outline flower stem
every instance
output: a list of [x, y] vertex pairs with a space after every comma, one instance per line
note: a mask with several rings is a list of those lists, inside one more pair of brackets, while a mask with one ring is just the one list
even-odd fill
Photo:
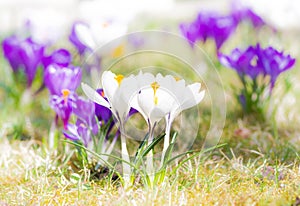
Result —
[[50, 150], [54, 149], [55, 141], [56, 125], [56, 123], [55, 118], [52, 122], [49, 133], [48, 142], [48, 146]]
[[[153, 171], [154, 173], [153, 168], [153, 147], [149, 153], [148, 152], [146, 159], [147, 157], [146, 162], [146, 169], [147, 173], [150, 177], [151, 181], [152, 182], [154, 178]], [[152, 144], [154, 137], [154, 130], [156, 123], [153, 124], [153, 127], [150, 122], [149, 125], [149, 132], [148, 147]]]
[[165, 134], [164, 143], [161, 159], [161, 166], [162, 168], [163, 164], [166, 152], [169, 146], [170, 142], [170, 137], [171, 123], [168, 119], [166, 122], [166, 127]]
[[[126, 142], [126, 138], [124, 134], [124, 128], [122, 124], [120, 124], [121, 147], [121, 155], [123, 160], [124, 160], [122, 163], [123, 173], [123, 177], [125, 181], [125, 184], [129, 183], [131, 174], [130, 164], [129, 166], [127, 162], [131, 162], [130, 161], [129, 154], [127, 148]], [[125, 162], [124, 161], [127, 161]]]

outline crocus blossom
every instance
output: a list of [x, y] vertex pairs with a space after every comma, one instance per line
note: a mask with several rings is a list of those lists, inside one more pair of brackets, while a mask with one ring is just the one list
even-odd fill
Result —
[[70, 124], [68, 124], [67, 129], [64, 133], [66, 137], [72, 140], [81, 140], [87, 148], [88, 144], [92, 141], [92, 139], [91, 135], [97, 135], [99, 128], [98, 124], [96, 120], [95, 111], [95, 107], [94, 103], [89, 100], [86, 100], [81, 97], [78, 97], [75, 102], [75, 104], [73, 108], [73, 112], [77, 117], [76, 125]]
[[39, 44], [35, 42], [30, 38], [25, 39], [21, 39], [15, 36], [12, 36], [7, 38], [2, 42], [2, 46], [5, 58], [8, 60], [12, 68], [15, 72], [19, 69], [23, 69], [25, 74], [27, 78], [27, 86], [30, 87], [35, 77], [37, 69], [41, 62], [44, 52], [44, 45]]
[[50, 103], [51, 107], [55, 110], [56, 113], [62, 120], [66, 129], [67, 124], [71, 114], [77, 98], [75, 91], [79, 85], [81, 80], [81, 69], [78, 67], [68, 66], [70, 67], [63, 67], [53, 64], [46, 68], [44, 76], [44, 81], [46, 86], [49, 90], [51, 95], [50, 99]]
[[[124, 75], [117, 75], [109, 71], [105, 71], [102, 75], [102, 84], [104, 93], [107, 100], [96, 91], [86, 84], [82, 83], [82, 88], [85, 94], [93, 101], [105, 107], [110, 109], [112, 113], [120, 125], [121, 139], [121, 143], [122, 157], [126, 162], [130, 162], [130, 160], [126, 144], [126, 140], [124, 134], [124, 125], [130, 110], [130, 105], [127, 101], [132, 94], [129, 88], [120, 89], [121, 85], [127, 85], [125, 84], [121, 84], [124, 78]], [[127, 163], [123, 162], [123, 170], [124, 174], [130, 174], [130, 168]], [[127, 78], [127, 79], [131, 78], [133, 80], [132, 76]]]
[[200, 12], [195, 20], [190, 23], [184, 23], [180, 24], [180, 29], [184, 37], [188, 39], [192, 47], [196, 42], [198, 40], [205, 42], [208, 38], [212, 38], [215, 42], [217, 49], [220, 49], [223, 44], [231, 35], [235, 30], [237, 26], [237, 23], [234, 17], [230, 15], [221, 15], [217, 13], [211, 12]]
[[252, 24], [254, 28], [259, 28], [265, 25], [266, 24], [264, 20], [253, 11], [251, 9], [247, 8], [243, 8], [239, 10], [234, 10], [232, 14], [234, 18], [235, 18], [237, 22], [248, 21]]
[[93, 36], [89, 27], [88, 24], [81, 22], [75, 22], [72, 27], [69, 37], [70, 42], [76, 47], [80, 55], [83, 55], [85, 52], [90, 51], [95, 47], [95, 42]]
[[[238, 49], [234, 49], [230, 55], [226, 55], [219, 53], [219, 59], [221, 63], [226, 67], [234, 69], [238, 74], [240, 79], [243, 84], [243, 88], [238, 95], [238, 99], [242, 105], [244, 110], [249, 113], [253, 111], [262, 111], [261, 105], [265, 104], [270, 97], [274, 86], [277, 79], [280, 74], [285, 71], [292, 68], [295, 63], [295, 59], [288, 55], [283, 54], [283, 52], [280, 52], [272, 47], [263, 48], [258, 44], [254, 46], [250, 46], [244, 50]], [[258, 76], [261, 76], [266, 79], [263, 81], [258, 81]], [[265, 95], [264, 93], [265, 88], [269, 89], [268, 95]]]
[[[155, 77], [148, 74], [143, 74], [141, 73], [137, 76], [138, 82], [148, 82], [152, 80], [150, 84], [142, 86], [139, 91], [136, 95], [137, 100], [132, 100], [132, 106], [140, 112], [143, 116], [148, 124], [149, 128], [149, 143], [151, 143], [153, 138], [153, 131], [156, 124], [158, 122], [163, 118], [167, 119], [166, 120], [166, 133], [164, 141], [164, 145], [162, 159], [162, 161], [164, 157], [164, 153], [167, 149], [169, 145], [170, 132], [171, 126], [175, 118], [179, 115], [181, 111], [192, 107], [198, 104], [204, 97], [205, 91], [201, 91], [201, 83], [195, 83], [191, 85], [186, 86], [185, 81], [181, 79], [176, 78], [170, 75], [162, 76], [159, 72]], [[152, 164], [150, 160], [148, 164]]]
[[295, 61], [296, 60], [289, 55], [285, 55], [281, 52], [278, 51], [271, 46], [266, 48], [265, 49], [261, 48], [260, 44], [253, 46], [249, 46], [246, 50], [234, 49], [230, 55], [219, 54], [219, 60], [224, 66], [232, 68], [236, 70], [240, 77], [240, 78], [244, 78], [245, 74], [252, 78], [250, 79], [254, 79], [260, 74], [266, 76], [270, 76], [271, 80], [270, 85], [272, 90], [279, 74], [293, 67]]
[[261, 68], [263, 68], [263, 71], [264, 75], [269, 75], [271, 78], [271, 88], [273, 88], [278, 77], [281, 73], [292, 68], [295, 63], [296, 59], [291, 57], [290, 55], [286, 55], [270, 46], [264, 49], [261, 48], [259, 44], [257, 44], [257, 50], [261, 52], [258, 52], [258, 63]]
[[257, 14], [251, 9], [244, 5], [242, 5], [240, 1], [236, 0], [234, 2], [233, 0], [232, 6], [231, 13], [237, 22], [247, 21], [251, 23], [252, 24], [254, 28], [259, 28], [265, 25], [266, 24], [264, 20]]
[[42, 58], [42, 62], [44, 66], [44, 68], [46, 68], [51, 64], [56, 64], [63, 67], [67, 67], [71, 62], [72, 58], [70, 52], [68, 50], [64, 49], [60, 49], [53, 51], [50, 55], [46, 55]]
[[[106, 98], [105, 98], [96, 91], [86, 84], [82, 84], [82, 88], [86, 95], [92, 100], [100, 105], [105, 106], [103, 107], [109, 108], [115, 117], [120, 123], [124, 123], [130, 110], [130, 107], [127, 101], [128, 101], [129, 98], [125, 98], [131, 96], [131, 92], [126, 92], [124, 89], [120, 90], [122, 79], [123, 81], [124, 76], [122, 75], [117, 75], [109, 71], [105, 71], [104, 73], [103, 71], [102, 79], [103, 91]], [[126, 79], [131, 78], [131, 79], [134, 77], [129, 77]]]
[[246, 75], [248, 75], [251, 79], [255, 79], [258, 75], [263, 73], [263, 68], [262, 68], [257, 64], [258, 56], [258, 51], [256, 46], [249, 46], [246, 50], [242, 50], [238, 48], [234, 49], [231, 53], [230, 55], [226, 55], [219, 53], [219, 59], [222, 64], [226, 67], [233, 68], [238, 74], [241, 79]]

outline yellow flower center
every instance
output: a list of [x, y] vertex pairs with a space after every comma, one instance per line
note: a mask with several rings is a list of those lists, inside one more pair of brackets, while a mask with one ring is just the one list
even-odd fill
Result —
[[124, 78], [124, 76], [122, 75], [117, 75], [114, 77], [116, 81], [117, 81], [119, 86], [120, 86], [121, 83]]
[[68, 97], [70, 94], [70, 90], [66, 89], [62, 89], [62, 93], [65, 104], [67, 103]]
[[158, 103], [158, 97], [156, 95], [157, 90], [160, 86], [157, 82], [153, 82], [151, 85], [152, 88], [154, 92], [154, 104], [157, 105]]
[[182, 79], [178, 77], [174, 77], [174, 78], [176, 81], [180, 81]]

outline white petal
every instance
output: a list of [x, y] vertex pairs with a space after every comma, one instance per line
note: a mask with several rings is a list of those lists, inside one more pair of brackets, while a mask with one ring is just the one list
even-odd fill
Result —
[[81, 86], [84, 92], [88, 98], [94, 102], [96, 102], [96, 103], [108, 108], [110, 108], [110, 106], [108, 102], [99, 94], [98, 93], [98, 92], [93, 89], [88, 85], [84, 83], [82, 83]]
[[104, 71], [102, 75], [102, 83], [104, 94], [107, 97], [108, 101], [112, 103], [113, 97], [114, 96], [117, 89], [118, 89], [119, 85], [116, 79], [115, 80], [116, 75], [110, 71]]
[[149, 118], [152, 125], [156, 122], [160, 121], [162, 118], [166, 116], [166, 113], [162, 110], [159, 108], [155, 108], [151, 111], [150, 116], [150, 118]]
[[141, 109], [141, 113], [144, 117], [146, 121], [150, 118], [150, 114], [154, 107], [154, 94], [152, 88], [148, 88], [146, 89], [142, 89], [138, 95], [137, 99], [138, 101], [139, 108]]
[[87, 46], [92, 49], [96, 47], [96, 45], [91, 32], [89, 28], [85, 25], [81, 23], [79, 23], [75, 25], [75, 31], [80, 41]]
[[148, 87], [148, 85], [149, 85], [155, 81], [155, 76], [154, 78], [153, 74], [149, 73], [144, 73], [140, 72], [136, 77], [137, 83], [139, 88]]
[[181, 105], [181, 109], [184, 110], [192, 107], [196, 105], [201, 102], [204, 97], [205, 93], [205, 91], [200, 91], [201, 87], [201, 83], [193, 83], [195, 84], [188, 85], [186, 90], [183, 104]]

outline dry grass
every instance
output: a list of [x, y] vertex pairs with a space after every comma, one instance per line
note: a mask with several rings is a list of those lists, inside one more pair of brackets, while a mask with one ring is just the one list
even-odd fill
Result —
[[111, 182], [108, 178], [97, 181], [88, 180], [89, 174], [81, 171], [79, 180], [69, 166], [60, 163], [62, 157], [57, 155], [48, 155], [32, 141], [16, 141], [9, 143], [6, 139], [2, 139], [0, 146], [1, 151], [0, 158], [0, 205], [292, 205], [300, 194], [300, 172], [299, 163], [296, 159], [292, 164], [278, 163], [272, 166], [268, 165], [268, 160], [264, 158], [262, 154], [257, 153], [257, 158], [245, 162], [241, 156], [236, 158], [233, 152], [231, 158], [227, 157], [222, 151], [215, 151], [213, 155], [208, 158], [204, 156], [193, 159], [185, 164], [172, 175], [168, 176], [165, 183], [152, 190], [139, 186], [125, 189], [116, 182]]

